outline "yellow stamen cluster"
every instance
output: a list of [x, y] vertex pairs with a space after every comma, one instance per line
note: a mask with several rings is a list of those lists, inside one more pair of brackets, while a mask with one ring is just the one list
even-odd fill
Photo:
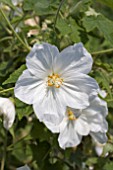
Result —
[[48, 85], [49, 86], [53, 86], [57, 88], [60, 88], [61, 84], [62, 86], [63, 80], [64, 79], [60, 78], [61, 77], [57, 74], [56, 74], [52, 73], [54, 74], [48, 76], [47, 86]]
[[68, 115], [68, 119], [71, 120], [76, 120], [77, 119], [71, 109], [68, 109], [67, 111]]

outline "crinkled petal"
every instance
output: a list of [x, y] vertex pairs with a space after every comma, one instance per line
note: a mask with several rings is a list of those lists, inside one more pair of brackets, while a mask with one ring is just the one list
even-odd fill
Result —
[[28, 104], [32, 104], [36, 101], [37, 97], [38, 99], [42, 98], [40, 99], [44, 98], [44, 97], [46, 93], [46, 84], [43, 80], [39, 79], [38, 79], [34, 76], [27, 70], [25, 70], [19, 78], [17, 82], [16, 83], [14, 91], [16, 97], [22, 101]]
[[60, 133], [58, 139], [58, 140], [60, 147], [64, 149], [70, 147], [74, 147], [80, 144], [82, 138], [83, 137], [76, 133], [76, 132], [74, 128], [74, 126], [72, 122], [67, 122], [69, 121], [65, 122], [67, 123], [61, 122], [65, 124], [63, 126], [62, 124], [62, 129], [60, 126]]
[[108, 130], [108, 124], [106, 120], [104, 118], [101, 126], [101, 130], [100, 130], [102, 133], [106, 133]]
[[28, 55], [26, 59], [26, 63], [27, 67], [31, 73], [39, 78], [42, 78], [46, 76], [53, 71], [53, 61], [55, 57], [59, 55], [59, 51], [58, 51], [57, 47], [54, 46], [47, 43], [42, 43], [44, 44], [35, 44], [32, 49], [30, 53]]
[[[104, 117], [100, 114], [97, 112], [97, 115], [94, 111], [93, 109], [92, 111], [90, 107], [90, 112], [86, 112], [86, 108], [85, 111], [83, 111], [80, 117], [81, 117], [81, 119], [87, 122], [89, 126], [91, 131], [96, 132], [101, 131], [102, 132], [106, 132], [107, 130], [107, 122], [106, 122]], [[87, 110], [89, 111], [88, 108]]]
[[73, 108], [80, 109], [86, 108], [89, 104], [88, 94], [87, 96], [87, 94], [82, 92], [78, 92], [77, 90], [71, 88], [71, 86], [67, 86], [63, 85], [60, 87], [61, 101], [64, 101], [65, 102], [65, 106], [66, 105]]
[[8, 130], [13, 124], [15, 117], [15, 108], [13, 103], [10, 99], [6, 98], [4, 98], [0, 97], [0, 115], [3, 115], [4, 119], [3, 123], [5, 128]]
[[84, 136], [88, 135], [90, 131], [90, 128], [87, 122], [83, 120], [79, 117], [75, 122], [75, 127], [74, 127], [78, 134]]
[[81, 110], [81, 114], [80, 117], [83, 121], [87, 122], [90, 128], [90, 131], [95, 132], [99, 132], [99, 131], [103, 133], [106, 133], [108, 129], [108, 124], [106, 120], [105, 121], [105, 117], [107, 114], [107, 109], [106, 102], [102, 101], [104, 100], [99, 99], [99, 98], [97, 95], [94, 99], [93, 97], [91, 101], [90, 99], [90, 105], [86, 108], [83, 110]]
[[63, 83], [66, 87], [70, 87], [69, 88], [78, 92], [83, 92], [87, 94], [88, 95], [94, 94], [93, 95], [98, 93], [99, 86], [98, 85], [96, 81], [94, 81], [96, 80], [87, 75], [81, 73], [75, 74], [74, 71], [72, 75], [67, 74], [67, 77], [64, 77], [64, 83]]
[[92, 111], [93, 112], [98, 113], [105, 117], [108, 115], [108, 111], [107, 104], [104, 100], [101, 99], [97, 96], [95, 96], [91, 101], [90, 99], [91, 104], [90, 105], [86, 110], [90, 112], [90, 108]]
[[106, 143], [107, 142], [107, 138], [106, 133], [96, 132], [98, 133], [90, 132], [90, 134], [94, 140], [102, 144]]
[[92, 65], [93, 61], [91, 56], [89, 52], [88, 54], [88, 51], [84, 48], [82, 43], [77, 43], [79, 44], [75, 44], [72, 46], [70, 46], [64, 49], [56, 59], [55, 57], [54, 67], [54, 71], [56, 72], [60, 72], [60, 74], [66, 74], [72, 70], [74, 70], [75, 74], [78, 73], [85, 73], [85, 74], [89, 73], [92, 67]]
[[45, 122], [45, 121], [53, 123], [57, 123], [57, 124], [61, 122], [66, 111], [66, 107], [64, 103], [65, 102], [61, 100], [60, 97], [59, 89], [51, 88], [49, 88], [47, 93], [43, 100], [41, 100], [33, 104], [33, 107], [37, 117], [40, 119], [38, 120]]

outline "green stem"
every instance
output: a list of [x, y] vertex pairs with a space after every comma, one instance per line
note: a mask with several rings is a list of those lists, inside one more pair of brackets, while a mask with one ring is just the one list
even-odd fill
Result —
[[58, 16], [58, 15], [63, 4], [65, 0], [62, 0], [60, 3], [60, 4], [57, 11], [54, 23], [54, 31], [55, 29], [56, 24]]
[[15, 31], [10, 22], [3, 11], [1, 7], [0, 6], [0, 11], [5, 20], [12, 31], [17, 38], [25, 48], [29, 51], [30, 51], [30, 47], [24, 43], [22, 39], [20, 37]]
[[113, 48], [104, 50], [94, 52], [90, 53], [93, 55], [97, 55], [107, 53], [113, 52]]
[[5, 89], [1, 91], [0, 90], [0, 94], [6, 92], [10, 91], [14, 89], [14, 87], [6, 89]]
[[5, 136], [4, 145], [4, 149], [2, 158], [1, 163], [1, 170], [5, 170], [4, 169], [6, 158], [7, 144], [7, 134], [8, 132], [5, 128]]

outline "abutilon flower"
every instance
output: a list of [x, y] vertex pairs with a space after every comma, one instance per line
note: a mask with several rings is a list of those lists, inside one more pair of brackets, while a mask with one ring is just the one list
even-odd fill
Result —
[[4, 117], [3, 123], [4, 127], [8, 130], [13, 124], [15, 117], [15, 108], [13, 103], [10, 99], [6, 98], [0, 97], [0, 115], [3, 115], [3, 119]]
[[90, 104], [87, 108], [80, 110], [82, 109], [75, 109], [67, 107], [67, 110], [64, 118], [60, 124], [58, 125], [54, 125], [50, 122], [45, 121], [46, 126], [54, 133], [60, 133], [58, 139], [58, 140], [60, 147], [64, 149], [68, 147], [74, 147], [81, 143], [82, 137], [82, 136], [86, 136], [90, 134], [93, 139], [97, 142], [102, 143], [100, 144], [106, 143], [107, 139], [106, 133], [108, 128], [108, 125], [106, 120], [105, 119], [105, 118], [108, 113], [107, 106], [106, 102], [102, 100], [98, 97], [97, 96], [95, 97], [91, 97], [90, 100]]
[[89, 104], [89, 95], [97, 93], [98, 89], [98, 85], [95, 80], [87, 75], [90, 71], [92, 66], [92, 57], [83, 46], [82, 43], [75, 44], [66, 48], [60, 53], [56, 47], [47, 43], [42, 44], [35, 44], [26, 59], [26, 64], [27, 68], [21, 75], [16, 83], [14, 92], [16, 97], [22, 101], [28, 104], [32, 104], [35, 112], [40, 121], [47, 120], [57, 124], [62, 120], [65, 114], [66, 110], [66, 106], [73, 107], [77, 109], [82, 109], [86, 108]]

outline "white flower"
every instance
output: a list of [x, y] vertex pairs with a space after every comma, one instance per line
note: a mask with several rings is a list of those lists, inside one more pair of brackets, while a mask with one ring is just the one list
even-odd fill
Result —
[[49, 116], [50, 121], [57, 123], [61, 121], [64, 115], [66, 110], [66, 106], [72, 107], [76, 107], [76, 109], [83, 109], [89, 105], [89, 95], [97, 93], [98, 86], [95, 80], [87, 75], [91, 69], [92, 65], [92, 59], [90, 54], [86, 50], [81, 43], [76, 44], [72, 46], [70, 46], [65, 49], [60, 53], [56, 47], [47, 43], [41, 45], [35, 44], [31, 51], [28, 55], [26, 60], [26, 64], [27, 68], [19, 78], [16, 84], [15, 89], [15, 96], [24, 102], [28, 104], [32, 104], [35, 112], [40, 121], [42, 121]]
[[8, 130], [13, 124], [15, 117], [15, 108], [13, 103], [10, 99], [6, 98], [4, 98], [0, 97], [0, 115], [3, 115], [4, 119], [3, 123], [5, 128]]
[[20, 167], [15, 170], [30, 170], [30, 168], [26, 165], [21, 167]]
[[66, 116], [65, 116], [63, 120], [59, 125], [58, 127], [56, 124], [56, 126], [51, 123], [46, 121], [44, 122], [49, 129], [54, 133], [57, 132], [57, 133], [60, 132], [58, 140], [59, 142], [60, 147], [64, 149], [67, 147], [74, 147], [81, 143], [82, 136], [86, 136], [86, 135], [90, 134], [94, 140], [98, 142], [103, 144], [104, 143], [107, 141], [107, 137], [106, 134], [108, 127], [108, 125], [105, 119], [106, 116], [108, 112], [106, 102], [97, 97], [93, 97], [91, 100], [90, 106], [82, 110], [73, 109], [71, 108], [67, 108]]

